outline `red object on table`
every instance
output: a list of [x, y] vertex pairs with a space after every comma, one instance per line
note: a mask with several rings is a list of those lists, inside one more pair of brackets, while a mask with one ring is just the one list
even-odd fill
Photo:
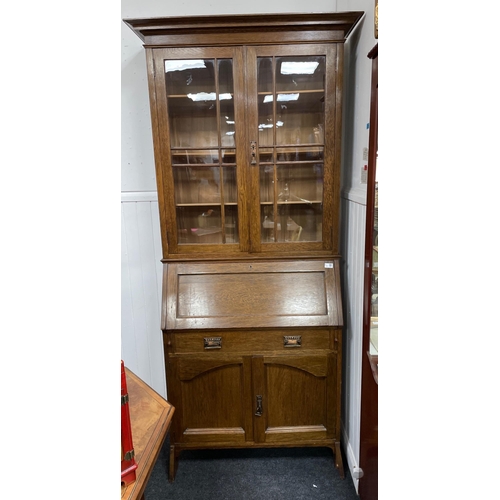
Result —
[[129, 406], [127, 384], [124, 363], [122, 359], [121, 364], [121, 482], [126, 486], [136, 480], [136, 474], [137, 464], [134, 457], [135, 453], [134, 452], [131, 425]]

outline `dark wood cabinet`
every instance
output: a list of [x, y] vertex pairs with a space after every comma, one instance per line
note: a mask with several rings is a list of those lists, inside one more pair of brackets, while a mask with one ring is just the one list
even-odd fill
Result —
[[170, 480], [174, 479], [178, 456], [183, 449], [226, 447], [322, 446], [332, 447], [339, 472], [344, 475], [340, 449], [340, 404], [343, 326], [339, 258], [341, 132], [342, 128], [343, 42], [363, 15], [362, 11], [341, 13], [264, 15], [139, 19], [125, 21], [144, 42], [147, 62], [164, 267], [162, 315], [168, 399], [176, 408], [171, 431]]
[[369, 166], [368, 173], [365, 246], [364, 304], [363, 319], [363, 341], [360, 438], [360, 466], [363, 471], [363, 475], [360, 479], [358, 490], [361, 500], [378, 500], [378, 494], [378, 191], [377, 168], [378, 146], [378, 44], [367, 54], [372, 62], [371, 99], [369, 151]]

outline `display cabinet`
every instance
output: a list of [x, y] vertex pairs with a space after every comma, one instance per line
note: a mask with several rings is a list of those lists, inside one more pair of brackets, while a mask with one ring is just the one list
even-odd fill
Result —
[[124, 20], [143, 41], [146, 52], [164, 268], [162, 317], [168, 397], [176, 409], [171, 432], [170, 480], [174, 478], [178, 454], [185, 448], [280, 446], [328, 446], [334, 450], [336, 465], [344, 476], [340, 448], [340, 415], [342, 316], [339, 258], [340, 194], [344, 42], [363, 15], [362, 11], [341, 13], [178, 17]]
[[296, 255], [337, 255], [339, 251], [339, 194], [342, 126], [343, 42], [363, 13], [350, 12], [331, 14], [232, 16], [125, 20], [144, 42], [146, 49], [164, 259], [187, 258], [283, 254]]

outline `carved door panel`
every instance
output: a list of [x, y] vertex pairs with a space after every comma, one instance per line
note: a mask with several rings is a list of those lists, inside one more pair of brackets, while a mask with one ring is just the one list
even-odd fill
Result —
[[252, 439], [252, 416], [249, 407], [251, 384], [251, 364], [250, 357], [213, 355], [214, 356], [173, 358], [169, 364], [169, 376], [172, 382], [169, 386], [169, 397], [179, 414], [172, 432], [174, 441], [178, 443], [227, 443], [238, 444]]
[[254, 434], [256, 442], [275, 443], [316, 441], [334, 438], [336, 422], [335, 411], [335, 395], [331, 389], [335, 387], [336, 373], [336, 358], [334, 353], [324, 353], [326, 354], [254, 356], [252, 360], [253, 391], [254, 397]]

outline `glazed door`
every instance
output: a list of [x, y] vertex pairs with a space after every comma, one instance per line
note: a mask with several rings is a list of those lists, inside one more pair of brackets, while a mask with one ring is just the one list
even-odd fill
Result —
[[164, 255], [203, 253], [233, 254], [238, 252], [271, 253], [314, 251], [338, 252], [339, 176], [333, 174], [340, 171], [340, 149], [341, 115], [336, 110], [342, 84], [336, 45], [303, 44], [286, 46], [190, 48], [162, 48], [152, 50], [151, 63], [154, 67], [153, 132], [155, 139], [160, 206], [165, 207], [162, 224]]
[[244, 142], [244, 75], [241, 48], [220, 47], [216, 48], [170, 48], [154, 49], [152, 53], [155, 76], [153, 81], [157, 124], [153, 118], [153, 133], [158, 135], [156, 157], [159, 190], [160, 206], [166, 207], [162, 231], [168, 238], [163, 238], [164, 254], [185, 254], [205, 252], [240, 252], [248, 249], [248, 225], [244, 199], [246, 160], [242, 146]]
[[254, 356], [252, 360], [253, 391], [254, 405], [254, 434], [256, 442], [267, 443], [279, 443], [303, 441], [316, 441], [334, 438], [336, 422], [335, 394], [333, 390], [336, 382], [336, 358], [334, 353], [278, 356]]
[[331, 216], [339, 200], [330, 194], [338, 192], [333, 186], [340, 181], [332, 175], [340, 160], [339, 147], [340, 117], [334, 114], [336, 96], [341, 84], [336, 78], [337, 48], [330, 45], [293, 45], [283, 46], [247, 47], [247, 54], [250, 174], [251, 182], [251, 250], [257, 252], [274, 252], [335, 250], [333, 242], [337, 240], [338, 221]]

